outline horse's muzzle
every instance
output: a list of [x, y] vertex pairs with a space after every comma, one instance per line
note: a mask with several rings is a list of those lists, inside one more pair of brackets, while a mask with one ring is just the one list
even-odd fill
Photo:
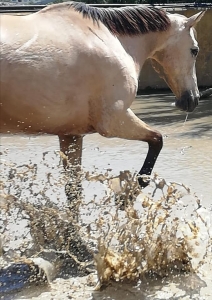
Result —
[[175, 101], [175, 106], [181, 110], [188, 112], [192, 112], [195, 109], [199, 102], [199, 95], [197, 96], [195, 96], [190, 92], [187, 91], [182, 94], [181, 99]]

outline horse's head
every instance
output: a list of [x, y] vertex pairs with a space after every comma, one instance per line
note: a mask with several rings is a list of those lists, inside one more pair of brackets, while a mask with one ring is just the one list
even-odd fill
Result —
[[198, 104], [199, 100], [199, 93], [197, 83], [195, 65], [196, 60], [199, 50], [198, 44], [196, 40], [196, 32], [194, 27], [204, 14], [204, 12], [200, 12], [189, 18], [175, 14], [169, 14], [171, 22], [171, 27], [164, 35], [164, 41], [162, 46], [153, 55], [153, 66], [156, 70], [165, 80], [175, 95], [176, 97], [176, 107], [184, 111], [192, 112]]

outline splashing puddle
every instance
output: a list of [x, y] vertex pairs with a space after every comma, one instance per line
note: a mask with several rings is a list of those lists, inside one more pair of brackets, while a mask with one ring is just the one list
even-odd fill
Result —
[[[203, 207], [199, 198], [194, 194], [183, 184], [167, 182], [156, 174], [151, 179], [151, 186], [148, 190], [143, 192], [139, 189], [135, 174], [125, 171], [115, 178], [110, 175], [110, 169], [105, 174], [87, 173], [71, 170], [69, 174], [63, 174], [60, 179], [56, 178], [48, 172], [46, 176], [46, 181], [39, 185], [37, 181], [38, 165], [28, 164], [20, 166], [13, 164], [8, 166], [4, 160], [2, 166], [4, 177], [1, 183], [1, 195], [0, 204], [1, 212], [0, 225], [1, 232], [0, 255], [0, 299], [112, 299], [209, 299], [210, 288], [212, 280], [211, 263], [211, 212]], [[72, 181], [66, 193], [71, 193], [72, 199], [69, 206], [59, 203], [52, 202], [50, 190], [65, 185], [71, 175]], [[95, 195], [89, 200], [83, 197], [79, 184], [92, 184], [92, 180], [96, 185], [99, 181], [103, 191], [101, 196]]]

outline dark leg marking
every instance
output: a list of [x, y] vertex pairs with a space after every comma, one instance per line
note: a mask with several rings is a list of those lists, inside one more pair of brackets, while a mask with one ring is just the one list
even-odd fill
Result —
[[139, 186], [140, 184], [141, 188], [145, 188], [149, 183], [150, 182], [145, 180], [140, 176], [144, 175], [151, 175], [152, 171], [158, 156], [163, 146], [163, 139], [161, 134], [159, 133], [157, 133], [157, 137], [155, 137], [153, 141], [149, 142], [149, 147], [147, 155], [143, 165], [138, 175], [140, 175], [139, 177], [138, 178]]

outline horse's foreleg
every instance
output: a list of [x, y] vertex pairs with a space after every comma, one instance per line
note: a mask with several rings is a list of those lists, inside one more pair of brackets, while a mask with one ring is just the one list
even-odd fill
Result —
[[[148, 143], [149, 147], [147, 155], [144, 163], [140, 171], [139, 170], [139, 175], [150, 175], [152, 171], [158, 156], [161, 150], [163, 145], [163, 141], [162, 136], [159, 132], [151, 128], [137, 117], [135, 115], [129, 108], [126, 112], [120, 111], [117, 115], [117, 110], [113, 117], [111, 114], [107, 116], [100, 127], [98, 128], [98, 132], [104, 136], [109, 137], [116, 137], [131, 140], [138, 140], [143, 141]], [[141, 187], [143, 188], [149, 184], [143, 178], [139, 176], [138, 180]]]
[[68, 165], [74, 166], [81, 165], [82, 155], [82, 144], [83, 138], [84, 137], [80, 136], [60, 135], [59, 138], [60, 147], [60, 151], [66, 156], [64, 157], [63, 158], [63, 165], [65, 169], [66, 169]]

